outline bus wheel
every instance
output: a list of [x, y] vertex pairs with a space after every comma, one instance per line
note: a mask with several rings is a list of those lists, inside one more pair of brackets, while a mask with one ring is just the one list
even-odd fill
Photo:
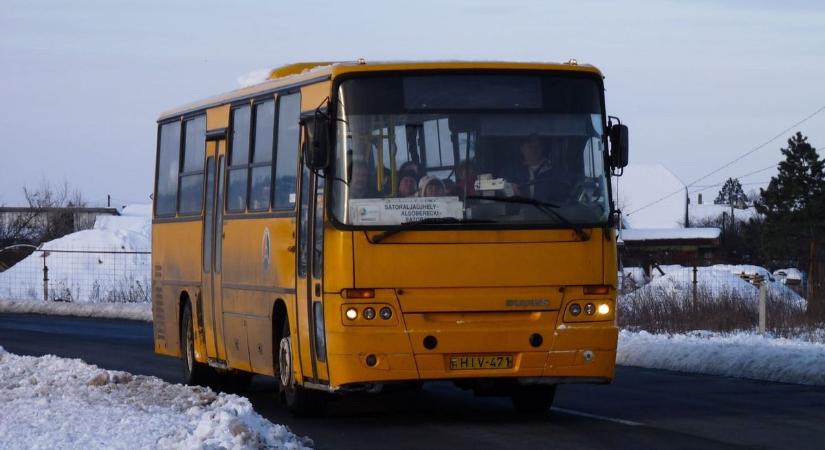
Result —
[[516, 412], [522, 414], [544, 414], [549, 410], [553, 403], [556, 391], [556, 385], [540, 385], [536, 386], [517, 386], [511, 396], [513, 406]]
[[306, 417], [317, 416], [323, 414], [326, 404], [326, 397], [323, 392], [307, 389], [297, 385], [293, 375], [293, 359], [291, 350], [292, 346], [288, 323], [285, 321], [281, 340], [279, 344], [279, 374], [278, 378], [279, 382], [279, 389], [281, 397], [290, 412], [299, 417]]
[[197, 362], [195, 358], [194, 343], [194, 331], [191, 308], [190, 304], [187, 302], [184, 307], [181, 325], [180, 334], [181, 353], [183, 358], [183, 373], [184, 383], [188, 385], [200, 385], [205, 386], [210, 383], [210, 368], [205, 364]]

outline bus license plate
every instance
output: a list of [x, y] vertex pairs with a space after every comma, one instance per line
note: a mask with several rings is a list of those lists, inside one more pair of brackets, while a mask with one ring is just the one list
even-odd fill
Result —
[[508, 355], [506, 356], [450, 356], [450, 369], [453, 370], [490, 369], [508, 369], [513, 367], [513, 356]]

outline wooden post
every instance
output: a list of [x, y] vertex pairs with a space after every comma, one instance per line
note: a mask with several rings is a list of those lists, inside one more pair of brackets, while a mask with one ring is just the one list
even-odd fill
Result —
[[696, 265], [694, 265], [693, 268], [692, 292], [693, 300], [693, 307], [695, 312], [698, 308], [697, 299], [698, 282], [697, 277], [698, 270]]
[[759, 286], [759, 305], [758, 307], [759, 319], [758, 325], [760, 334], [764, 334], [766, 330], [766, 307], [767, 287], [767, 283], [763, 279]]

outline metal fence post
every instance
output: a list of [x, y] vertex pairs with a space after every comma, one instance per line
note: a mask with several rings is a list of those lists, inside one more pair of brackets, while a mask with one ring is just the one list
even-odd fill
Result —
[[764, 279], [759, 286], [759, 307], [758, 305], [759, 321], [758, 326], [760, 334], [764, 334], [766, 330], [766, 306], [767, 288], [767, 284]]
[[49, 282], [48, 273], [47, 258], [50, 253], [44, 250], [41, 256], [43, 259], [43, 298], [44, 302], [48, 302], [48, 280]]

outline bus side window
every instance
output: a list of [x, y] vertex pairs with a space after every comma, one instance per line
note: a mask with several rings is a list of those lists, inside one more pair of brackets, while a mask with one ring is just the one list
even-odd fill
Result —
[[249, 209], [255, 211], [268, 210], [270, 205], [274, 128], [275, 112], [273, 99], [255, 104], [254, 116], [255, 128], [254, 134], [252, 163], [250, 167], [250, 180]]
[[249, 163], [250, 125], [250, 106], [243, 106], [232, 110], [232, 128], [231, 143], [229, 161], [227, 198], [226, 202], [228, 211], [238, 212], [245, 211], [247, 195], [247, 180]]
[[275, 209], [293, 209], [295, 205], [299, 141], [300, 93], [280, 96], [278, 100], [278, 125], [276, 159], [275, 204]]
[[203, 178], [205, 143], [205, 116], [202, 115], [184, 122], [184, 152], [182, 157], [183, 165], [180, 175], [178, 192], [179, 196], [178, 207], [179, 214], [184, 215], [200, 214], [203, 203]]
[[159, 148], [155, 202], [155, 216], [174, 216], [176, 209], [177, 192], [180, 161], [181, 125], [180, 120], [164, 124], [160, 127]]

